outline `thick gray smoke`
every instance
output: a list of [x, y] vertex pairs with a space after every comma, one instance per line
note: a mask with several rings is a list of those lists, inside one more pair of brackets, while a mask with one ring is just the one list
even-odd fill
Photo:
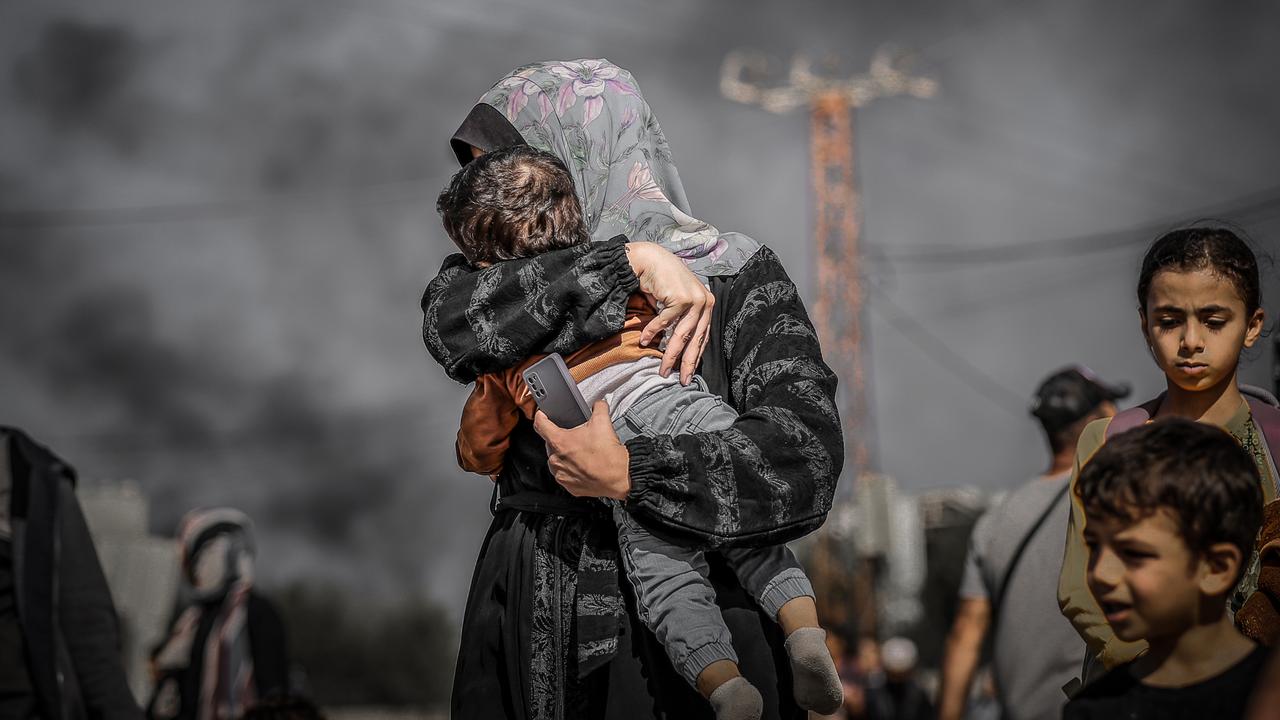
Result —
[[[1137, 336], [1131, 289], [1141, 245], [1158, 225], [1275, 186], [1280, 100], [1271, 89], [1280, 51], [1268, 35], [1280, 13], [1267, 3], [1244, 5], [1073, 3], [852, 3], [816, 0], [756, 8], [728, 1], [664, 4], [558, 0], [530, 5], [501, 0], [165, 4], [133, 0], [106, 5], [86, 2], [5, 3], [0, 12], [0, 421], [22, 425], [66, 455], [88, 479], [137, 478], [155, 502], [154, 529], [168, 533], [182, 513], [196, 505], [229, 504], [245, 508], [259, 523], [268, 579], [320, 578], [383, 596], [427, 593], [458, 610], [487, 519], [488, 481], [455, 469], [452, 442], [465, 389], [448, 381], [421, 348], [417, 296], [450, 247], [433, 213], [434, 196], [453, 170], [445, 140], [479, 94], [508, 69], [532, 60], [603, 55], [635, 72], [670, 139], [697, 216], [768, 242], [812, 300], [806, 119], [733, 104], [716, 91], [720, 60], [736, 47], [771, 52], [780, 77], [791, 54], [800, 50], [846, 74], [861, 70], [882, 42], [917, 51], [917, 67], [942, 85], [935, 99], [886, 99], [858, 112], [855, 123], [866, 242], [880, 255], [933, 246], [1011, 245], [1138, 227], [1113, 250], [1018, 261], [949, 264], [870, 263], [866, 278], [940, 341], [1008, 392], [980, 394], [943, 358], [909, 341], [912, 331], [873, 294], [870, 325], [876, 455], [881, 467], [912, 488], [959, 484], [1004, 487], [1041, 469], [1042, 443], [1019, 401], [1055, 366], [1081, 361], [1149, 396], [1161, 386]], [[1267, 213], [1253, 213], [1244, 224], [1266, 246], [1280, 229]], [[1271, 353], [1259, 351], [1246, 372], [1265, 379]]]

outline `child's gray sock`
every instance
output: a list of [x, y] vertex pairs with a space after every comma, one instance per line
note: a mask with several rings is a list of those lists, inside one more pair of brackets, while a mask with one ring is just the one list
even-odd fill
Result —
[[711, 693], [709, 700], [715, 712], [717, 720], [760, 720], [763, 709], [762, 697], [756, 688], [744, 678], [739, 676], [726, 681]]
[[843, 687], [830, 653], [825, 643], [826, 632], [820, 628], [800, 628], [791, 633], [785, 640], [785, 649], [789, 657], [793, 675], [794, 697], [802, 708], [824, 715], [835, 713], [843, 703]]

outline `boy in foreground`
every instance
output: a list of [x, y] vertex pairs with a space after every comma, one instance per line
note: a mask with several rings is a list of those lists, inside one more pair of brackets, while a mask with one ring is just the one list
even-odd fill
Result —
[[1225, 607], [1251, 553], [1263, 514], [1257, 469], [1250, 456], [1232, 437], [1216, 427], [1172, 417], [1125, 432], [1106, 444], [1081, 471], [1077, 488], [1086, 519], [1084, 534], [1089, 551], [1088, 585], [1113, 631], [1122, 641], [1147, 640], [1150, 652], [1114, 669], [1083, 691], [1065, 707], [1064, 719], [1144, 718], [1242, 718], [1251, 690], [1268, 654], [1237, 630]]

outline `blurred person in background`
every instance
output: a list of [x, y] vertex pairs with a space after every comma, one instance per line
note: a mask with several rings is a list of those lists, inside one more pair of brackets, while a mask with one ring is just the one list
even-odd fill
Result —
[[183, 570], [190, 603], [176, 618], [166, 638], [153, 654], [155, 689], [147, 710], [148, 718], [194, 720], [233, 720], [259, 700], [287, 694], [289, 666], [283, 621], [272, 604], [253, 589], [255, 548], [250, 519], [238, 510], [220, 508], [190, 512], [181, 522], [179, 534]]
[[981, 669], [971, 695], [966, 716], [967, 720], [1002, 720], [1002, 715], [992, 669], [988, 666]]
[[858, 720], [865, 716], [865, 680], [864, 663], [855, 650], [865, 642], [874, 648], [876, 663], [878, 668], [878, 647], [872, 639], [865, 639], [856, 646], [851, 646], [844, 635], [836, 628], [827, 628], [826, 643], [829, 651], [835, 663], [841, 681], [843, 697], [841, 707], [829, 716], [814, 712], [809, 713], [810, 720]]
[[870, 679], [866, 692], [864, 717], [868, 720], [931, 720], [935, 717], [933, 705], [915, 678], [918, 656], [916, 644], [907, 638], [895, 637], [884, 642], [880, 649], [880, 661], [883, 667], [883, 673]]
[[305, 698], [296, 696], [281, 696], [263, 700], [255, 704], [244, 713], [241, 720], [325, 720], [325, 716], [315, 704]]
[[1077, 676], [1085, 655], [1085, 646], [1059, 609], [1056, 592], [1070, 505], [1067, 493], [1077, 442], [1088, 422], [1116, 414], [1115, 401], [1128, 396], [1128, 386], [1105, 383], [1085, 367], [1075, 366], [1062, 369], [1045, 379], [1036, 391], [1031, 411], [1043, 428], [1051, 454], [1046, 472], [1012, 491], [999, 505], [983, 515], [974, 527], [960, 592], [960, 604], [948, 639], [939, 700], [941, 720], [960, 720], [963, 716], [988, 629], [994, 626], [992, 671], [1004, 717], [1011, 720], [1058, 719], [1067, 698], [1061, 687]]
[[845, 703], [851, 720], [860, 720], [867, 717], [867, 694], [870, 687], [884, 684], [884, 670], [881, 660], [881, 650], [879, 641], [874, 636], [863, 636], [858, 639], [853, 662], [854, 673], [852, 683], [855, 692], [847, 693], [846, 699], [853, 701]]
[[68, 464], [15, 428], [0, 426], [0, 717], [23, 720], [33, 718], [132, 720], [143, 716], [129, 690], [121, 658], [118, 619], [84, 516], [74, 493], [75, 472]]

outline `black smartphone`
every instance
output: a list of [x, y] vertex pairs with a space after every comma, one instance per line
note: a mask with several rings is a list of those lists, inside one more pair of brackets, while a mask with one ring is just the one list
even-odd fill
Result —
[[532, 394], [538, 407], [559, 427], [570, 428], [581, 425], [589, 419], [591, 412], [579, 390], [560, 354], [552, 353], [523, 371], [522, 375]]

